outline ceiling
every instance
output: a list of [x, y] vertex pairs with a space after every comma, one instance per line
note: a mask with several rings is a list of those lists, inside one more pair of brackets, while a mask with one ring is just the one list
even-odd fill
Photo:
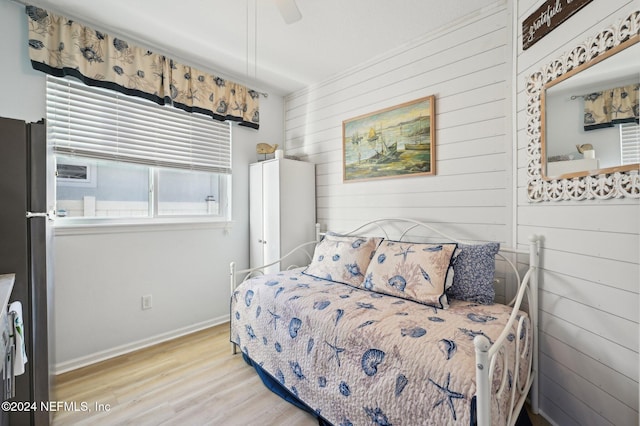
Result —
[[295, 0], [303, 18], [291, 24], [286, 24], [274, 0], [111, 0], [107, 1], [73, 0], [34, 0], [29, 3], [77, 20], [95, 28], [124, 38], [190, 64], [245, 84], [259, 90], [285, 95], [311, 84], [320, 82], [347, 69], [367, 61], [421, 36], [432, 33], [503, 0]]

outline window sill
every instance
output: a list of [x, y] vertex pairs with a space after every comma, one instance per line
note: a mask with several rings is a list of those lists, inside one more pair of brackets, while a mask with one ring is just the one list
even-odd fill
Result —
[[55, 236], [101, 234], [144, 232], [151, 232], [185, 230], [224, 229], [225, 233], [228, 233], [232, 227], [233, 222], [228, 220], [188, 217], [190, 218], [177, 218], [111, 219], [104, 220], [98, 219], [57, 219], [53, 225], [53, 232]]

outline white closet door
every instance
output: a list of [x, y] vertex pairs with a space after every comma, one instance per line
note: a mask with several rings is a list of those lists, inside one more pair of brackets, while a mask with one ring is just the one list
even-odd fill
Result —
[[[281, 166], [279, 161], [271, 161], [263, 163], [263, 177], [262, 188], [263, 196], [262, 200], [263, 204], [263, 237], [265, 242], [264, 247], [264, 265], [273, 262], [281, 257], [280, 238], [281, 232], [281, 183], [280, 168]], [[269, 273], [280, 271], [280, 265], [276, 264], [266, 270]]]
[[264, 264], [263, 224], [263, 193], [262, 189], [263, 181], [263, 175], [262, 164], [259, 163], [250, 165], [250, 179], [249, 183], [250, 187], [249, 214], [249, 237], [250, 245], [249, 249], [250, 261], [250, 267], [256, 267]]

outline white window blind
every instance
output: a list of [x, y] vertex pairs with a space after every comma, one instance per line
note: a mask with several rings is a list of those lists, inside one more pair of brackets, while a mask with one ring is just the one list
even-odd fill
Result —
[[640, 125], [633, 123], [622, 123], [620, 127], [621, 155], [622, 165], [640, 163]]
[[48, 138], [55, 152], [63, 154], [157, 166], [231, 174], [231, 123], [217, 121], [208, 116], [190, 113], [168, 106], [160, 106], [148, 100], [129, 96], [110, 90], [88, 86], [74, 80], [47, 76], [47, 104]]

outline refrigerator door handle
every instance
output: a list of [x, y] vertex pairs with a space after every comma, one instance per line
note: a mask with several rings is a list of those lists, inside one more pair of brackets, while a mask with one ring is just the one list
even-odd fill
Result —
[[26, 214], [26, 218], [45, 217], [49, 220], [52, 221], [56, 218], [56, 214], [54, 210], [50, 210], [49, 212], [33, 212], [27, 211]]

